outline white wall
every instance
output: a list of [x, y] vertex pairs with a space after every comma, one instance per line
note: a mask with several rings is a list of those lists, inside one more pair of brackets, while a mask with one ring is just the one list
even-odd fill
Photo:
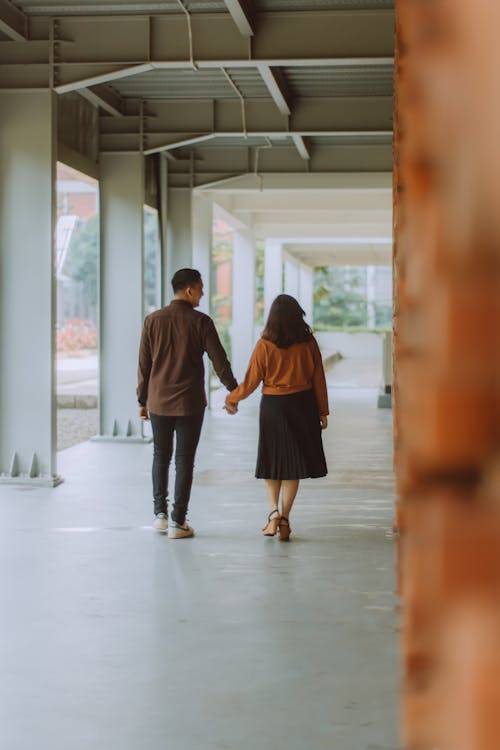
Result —
[[318, 341], [320, 347], [324, 353], [331, 353], [335, 351], [339, 351], [343, 357], [361, 359], [365, 358], [378, 360], [382, 363], [384, 339], [384, 334], [372, 333], [319, 332], [315, 332], [315, 336]]

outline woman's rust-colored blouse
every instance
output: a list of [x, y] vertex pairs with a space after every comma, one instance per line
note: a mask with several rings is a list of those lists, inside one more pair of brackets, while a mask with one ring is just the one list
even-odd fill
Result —
[[278, 348], [274, 343], [262, 338], [258, 341], [252, 354], [246, 374], [242, 383], [228, 395], [226, 400], [230, 402], [238, 402], [248, 397], [258, 386], [262, 382], [262, 393], [272, 395], [286, 395], [313, 389], [315, 393], [320, 416], [325, 416], [329, 414], [327, 389], [321, 354], [316, 340], [312, 337], [308, 342], [295, 344], [286, 349]]

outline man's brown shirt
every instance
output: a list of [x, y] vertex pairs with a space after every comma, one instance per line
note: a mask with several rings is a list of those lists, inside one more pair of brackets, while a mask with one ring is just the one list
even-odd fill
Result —
[[137, 396], [140, 405], [145, 406], [154, 414], [169, 416], [187, 416], [200, 413], [207, 405], [205, 390], [203, 354], [207, 353], [219, 378], [229, 391], [233, 390], [237, 385], [224, 349], [221, 343], [213, 322], [209, 316], [196, 310], [185, 300], [173, 300], [169, 305], [147, 316], [144, 323], [140, 346], [139, 359]]

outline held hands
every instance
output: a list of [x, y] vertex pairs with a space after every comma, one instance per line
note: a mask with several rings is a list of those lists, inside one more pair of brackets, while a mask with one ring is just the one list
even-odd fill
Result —
[[140, 419], [144, 421], [148, 421], [149, 419], [149, 415], [147, 407], [143, 406], [140, 406], [138, 412], [139, 410], [139, 415]]
[[328, 417], [326, 416], [320, 416], [320, 422], [322, 431], [323, 430], [327, 429], [328, 425]]
[[237, 402], [232, 402], [230, 401], [226, 398], [225, 404], [223, 408], [231, 415], [235, 415], [238, 411], [238, 406]]

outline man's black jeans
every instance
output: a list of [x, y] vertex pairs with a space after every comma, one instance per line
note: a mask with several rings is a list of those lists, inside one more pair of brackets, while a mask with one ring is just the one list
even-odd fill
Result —
[[175, 494], [174, 505], [171, 511], [171, 517], [176, 523], [181, 524], [185, 522], [190, 496], [193, 477], [194, 459], [200, 436], [205, 411], [192, 416], [166, 416], [150, 414], [154, 441], [154, 451], [152, 473], [154, 505], [154, 513], [167, 513], [168, 479], [169, 467], [173, 450], [173, 438], [175, 432], [176, 438], [175, 461], [176, 472], [175, 481]]

